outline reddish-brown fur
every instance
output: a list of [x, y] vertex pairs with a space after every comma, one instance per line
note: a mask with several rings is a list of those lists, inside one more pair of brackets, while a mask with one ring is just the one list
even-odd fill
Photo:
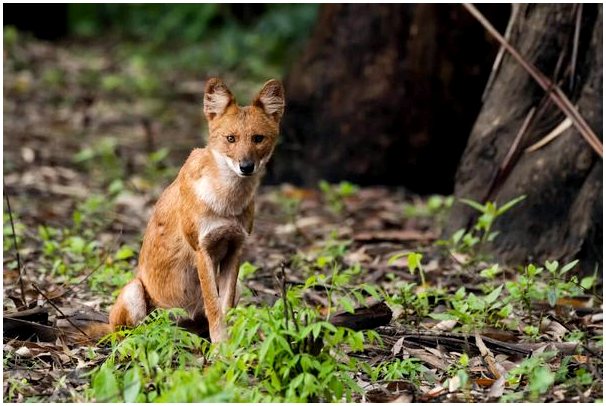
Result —
[[[266, 163], [272, 153], [278, 136], [279, 122], [283, 113], [284, 101], [282, 84], [274, 80], [267, 82], [251, 106], [239, 107], [231, 93], [219, 79], [210, 79], [205, 88], [204, 112], [209, 124], [209, 135], [207, 147], [193, 150], [181, 169], [176, 179], [163, 193], [157, 203], [146, 230], [140, 254], [137, 274], [134, 280], [124, 287], [110, 313], [110, 327], [133, 326], [154, 308], [184, 308], [194, 320], [204, 313], [208, 321], [212, 342], [226, 339], [224, 313], [237, 302], [236, 286], [242, 243], [253, 227], [254, 205], [254, 194]], [[254, 174], [243, 177], [242, 162], [254, 162]], [[265, 137], [259, 141], [258, 135]]]

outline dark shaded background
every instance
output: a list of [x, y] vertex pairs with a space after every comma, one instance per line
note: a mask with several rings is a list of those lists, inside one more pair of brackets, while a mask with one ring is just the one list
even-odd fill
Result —
[[[348, 180], [361, 185], [375, 184], [401, 186], [419, 193], [452, 193], [456, 168], [481, 104], [481, 95], [498, 48], [496, 44], [460, 5], [294, 5], [226, 4], [216, 5], [6, 4], [4, 8], [4, 24], [29, 32], [40, 39], [58, 42], [106, 42], [111, 52], [119, 52], [125, 42], [144, 55], [146, 63], [184, 68], [202, 80], [210, 76], [232, 73], [238, 82], [243, 78], [260, 82], [276, 75], [284, 77], [287, 91], [287, 112], [283, 125], [283, 137], [268, 172], [266, 182], [315, 186], [322, 178], [331, 181]], [[502, 32], [509, 17], [510, 5], [484, 5], [481, 9]], [[214, 49], [202, 48], [207, 42], [214, 42]], [[182, 50], [171, 58], [172, 47]], [[192, 96], [192, 103], [202, 99]], [[183, 159], [188, 148], [182, 148]]]

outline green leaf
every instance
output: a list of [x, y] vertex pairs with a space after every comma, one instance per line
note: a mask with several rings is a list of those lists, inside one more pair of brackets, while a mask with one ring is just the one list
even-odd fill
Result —
[[550, 273], [555, 275], [556, 272], [559, 266], [559, 265], [558, 261], [546, 261], [545, 264], [545, 266]]
[[530, 375], [529, 380], [529, 388], [532, 393], [539, 394], [543, 394], [547, 392], [554, 383], [555, 379], [555, 374], [551, 372], [549, 368], [545, 366], [540, 366], [533, 369]]
[[149, 160], [153, 163], [157, 163], [165, 159], [168, 155], [170, 151], [168, 148], [163, 148], [151, 153], [149, 156]]
[[490, 242], [494, 241], [494, 239], [501, 233], [498, 231], [494, 231], [489, 234], [487, 238], [487, 241]]
[[272, 343], [275, 338], [275, 334], [271, 334], [263, 343], [259, 352], [259, 365], [262, 365], [265, 361], [268, 353], [272, 345]]
[[73, 156], [73, 161], [77, 163], [92, 159], [95, 155], [95, 153], [92, 148], [88, 147], [81, 150]]
[[500, 273], [499, 266], [498, 264], [495, 264], [490, 267], [483, 270], [480, 273], [481, 276], [488, 279], [494, 279], [495, 276], [499, 273]]
[[355, 309], [353, 304], [352, 301], [345, 297], [343, 297], [339, 299], [339, 302], [345, 311], [353, 314]]
[[467, 367], [469, 363], [469, 356], [465, 353], [464, 353], [460, 356], [459, 361], [459, 365], [461, 365], [463, 367]]
[[486, 207], [475, 201], [463, 198], [462, 197], [459, 201], [473, 208], [478, 211], [483, 213], [486, 212]]
[[381, 300], [381, 296], [377, 290], [373, 285], [365, 284], [361, 285], [362, 289], [372, 296], [373, 298], [377, 300]]
[[408, 254], [408, 266], [412, 274], [416, 270], [421, 269], [421, 261], [423, 257], [423, 255], [419, 253], [412, 252]]
[[339, 183], [338, 188], [338, 193], [343, 197], [349, 197], [353, 195], [359, 190], [358, 186], [355, 185], [349, 182], [344, 181]]
[[78, 236], [73, 236], [75, 237], [70, 237], [68, 241], [69, 247], [69, 249], [75, 253], [82, 253], [86, 245], [86, 241], [82, 238]]
[[563, 266], [560, 271], [560, 275], [562, 275], [574, 268], [577, 264], [578, 264], [579, 260], [575, 260]]
[[447, 313], [430, 313], [429, 316], [430, 317], [436, 320], [444, 321], [445, 320], [457, 320], [459, 319], [455, 316]]
[[511, 313], [513, 310], [513, 305], [510, 303], [509, 303], [501, 309], [498, 313], [499, 316], [503, 318], [507, 318]]
[[114, 375], [112, 367], [108, 362], [101, 367], [99, 371], [95, 376], [92, 384], [95, 396], [97, 402], [107, 402], [114, 399], [120, 394], [118, 383]]
[[147, 354], [147, 358], [148, 362], [150, 368], [153, 368], [158, 365], [160, 359], [160, 355], [155, 351], [151, 351]]
[[535, 336], [539, 334], [539, 328], [535, 326], [531, 325], [526, 325], [523, 330], [525, 334], [526, 334], [530, 336]]
[[125, 260], [134, 256], [135, 254], [133, 250], [127, 245], [123, 245], [118, 251], [115, 255], [115, 259], [118, 260]]
[[478, 237], [474, 237], [471, 233], [467, 233], [463, 236], [463, 240], [464, 244], [468, 246], [468, 247], [472, 247], [476, 245], [480, 240]]
[[281, 348], [292, 356], [294, 356], [294, 354], [291, 349], [290, 346], [285, 338], [281, 336], [276, 336], [276, 342], [279, 343], [280, 347]]
[[491, 304], [496, 301], [500, 294], [503, 288], [503, 287], [502, 283], [500, 286], [495, 289], [488, 295], [484, 298], [484, 300], [486, 303], [487, 304]]
[[587, 290], [592, 288], [595, 282], [596, 278], [595, 276], [593, 276], [583, 277], [580, 283], [581, 287], [582, 287]]
[[140, 390], [142, 385], [141, 380], [141, 374], [139, 368], [135, 367], [128, 370], [124, 375], [124, 392], [123, 390], [124, 402], [131, 403], [135, 401]]
[[464, 228], [461, 228], [454, 233], [452, 237], [452, 240], [454, 244], [458, 244], [463, 237], [466, 231]]
[[558, 297], [558, 292], [556, 287], [552, 287], [548, 289], [547, 294], [547, 298], [549, 303], [551, 307], [554, 307], [556, 305]]
[[115, 195], [124, 190], [124, 184], [122, 180], [120, 179], [116, 179], [112, 181], [108, 187], [108, 192], [113, 195]]
[[387, 262], [388, 266], [394, 265], [393, 264], [398, 260], [407, 255], [404, 253], [400, 253], [393, 255], [389, 258]]
[[477, 297], [474, 293], [470, 293], [467, 298], [467, 305], [468, 303], [470, 309], [477, 310], [483, 310], [486, 306], [485, 301]]
[[522, 195], [506, 203], [497, 210], [496, 215], [499, 216], [506, 212], [525, 199], [527, 197], [524, 195]]

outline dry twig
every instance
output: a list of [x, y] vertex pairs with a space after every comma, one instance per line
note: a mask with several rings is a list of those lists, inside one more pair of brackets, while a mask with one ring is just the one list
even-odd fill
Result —
[[10, 202], [7, 190], [4, 191], [11, 227], [13, 240], [15, 248], [16, 254], [17, 264], [19, 272], [19, 277], [18, 282], [19, 280], [21, 298], [23, 306], [26, 306], [25, 292], [23, 278], [23, 271], [20, 257], [18, 244], [16, 235]]
[[70, 318], [65, 315], [60, 308], [53, 303], [51, 299], [49, 299], [35, 283], [32, 283], [33, 288], [40, 294], [41, 294], [50, 305], [57, 310], [62, 317], [67, 320], [70, 325], [75, 328], [80, 332], [86, 337], [90, 339], [89, 335], [71, 321]]
[[462, 4], [485, 28], [522, 66], [547, 93], [552, 100], [571, 120], [581, 135], [600, 157], [603, 157], [603, 147], [602, 143], [559, 86], [553, 82], [522, 56], [490, 23], [477, 8], [468, 3]]

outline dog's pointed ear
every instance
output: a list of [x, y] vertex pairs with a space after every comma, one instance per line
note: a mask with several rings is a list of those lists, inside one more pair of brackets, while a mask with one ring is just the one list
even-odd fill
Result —
[[273, 79], [265, 83], [259, 94], [254, 98], [253, 105], [262, 109], [269, 116], [277, 122], [279, 122], [284, 112], [285, 101], [284, 96], [284, 89], [280, 81]]
[[211, 78], [206, 83], [203, 107], [203, 111], [206, 117], [209, 122], [216, 118], [217, 118], [224, 114], [228, 106], [235, 102], [233, 95], [221, 79], [215, 78]]

